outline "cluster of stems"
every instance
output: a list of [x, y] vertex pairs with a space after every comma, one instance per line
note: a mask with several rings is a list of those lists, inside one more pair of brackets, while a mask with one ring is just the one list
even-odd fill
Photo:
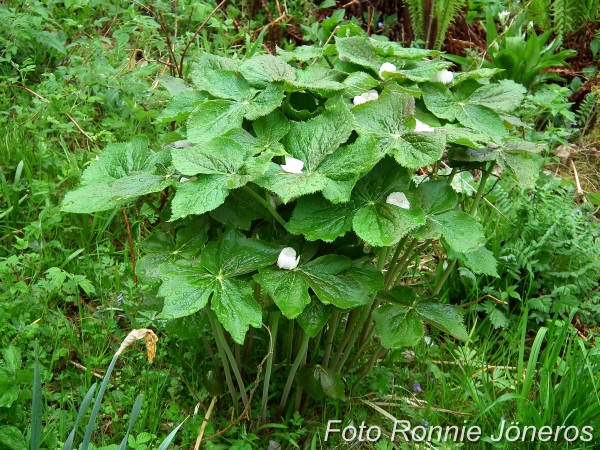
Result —
[[[321, 366], [334, 374], [355, 376], [353, 385], [357, 385], [370, 373], [377, 361], [388, 351], [375, 340], [375, 326], [372, 316], [373, 311], [381, 305], [375, 292], [369, 304], [347, 311], [333, 308], [327, 324], [312, 340], [313, 344], [310, 353], [310, 363], [315, 364], [319, 362]], [[303, 390], [298, 386], [293, 404], [288, 402], [299, 368], [308, 362], [311, 339], [295, 320], [283, 318], [287, 330], [280, 341], [282, 345], [280, 350], [278, 343], [282, 318], [281, 311], [269, 313], [268, 325], [269, 331], [269, 352], [262, 381], [261, 423], [267, 423], [267, 407], [270, 397], [270, 388], [273, 372], [282, 367], [289, 368], [274, 420], [278, 421], [286, 410], [300, 410], [303, 404]], [[389, 290], [403, 278], [412, 264], [433, 241], [429, 240], [422, 242], [405, 235], [395, 246], [378, 248], [376, 260], [377, 268], [384, 273], [384, 289]], [[209, 309], [208, 314], [228, 389], [234, 405], [239, 409], [239, 400], [245, 408], [248, 401], [247, 390], [251, 387], [244, 384], [241, 355], [243, 350], [236, 343], [234, 355], [221, 324]], [[493, 169], [492, 163], [482, 173], [477, 191], [469, 208], [469, 214], [475, 215], [484, 192], [487, 181]], [[431, 295], [438, 295], [455, 266], [457, 260], [450, 260], [444, 270], [440, 270], [430, 291]], [[271, 212], [280, 224], [286, 223], [271, 205], [268, 199], [263, 197], [248, 187], [247, 192], [254, 197]], [[203, 339], [205, 346], [219, 373], [216, 357], [205, 337]], [[365, 357], [369, 351], [371, 356], [358, 369], [353, 370], [361, 357]], [[245, 342], [243, 354], [247, 357], [250, 353], [246, 348], [253, 343]], [[255, 288], [255, 296], [260, 298], [260, 287]], [[453, 171], [447, 181], [451, 182], [457, 171]], [[439, 260], [440, 267], [445, 263]]]

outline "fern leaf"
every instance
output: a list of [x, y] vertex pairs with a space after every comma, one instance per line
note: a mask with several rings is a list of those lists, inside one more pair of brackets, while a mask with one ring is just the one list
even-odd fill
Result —
[[578, 21], [578, 16], [577, 12], [579, 8], [578, 4], [579, 0], [554, 0], [552, 7], [552, 13], [555, 31], [559, 34], [564, 34], [573, 31], [577, 25]]
[[415, 39], [425, 39], [425, 28], [424, 5], [424, 0], [406, 0], [408, 7], [412, 27]]
[[436, 14], [438, 21], [437, 35], [433, 48], [437, 50], [441, 49], [442, 46], [451, 23], [453, 22], [455, 18], [466, 4], [467, 0], [439, 0], [436, 5]]
[[549, 28], [551, 23], [550, 19], [550, 7], [551, 5], [550, 0], [532, 0], [529, 10], [535, 24], [536, 25], [544, 30]]

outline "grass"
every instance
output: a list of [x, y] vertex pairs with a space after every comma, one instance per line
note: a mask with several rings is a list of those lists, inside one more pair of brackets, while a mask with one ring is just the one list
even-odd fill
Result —
[[[153, 123], [158, 108], [165, 100], [160, 91], [149, 89], [166, 66], [152, 61], [168, 59], [168, 49], [158, 21], [132, 4], [116, 2], [110, 5], [71, 2], [66, 11], [54, 2], [8, 2], [20, 24], [12, 30], [22, 46], [13, 58], [19, 65], [0, 62], [0, 114], [9, 124], [0, 129], [0, 298], [0, 426], [13, 426], [26, 435], [35, 436], [36, 423], [29, 424], [30, 413], [43, 410], [41, 448], [56, 449], [67, 440], [85, 396], [93, 384], [101, 381], [117, 347], [130, 329], [150, 327], [159, 331], [157, 360], [151, 366], [139, 344], [121, 357], [108, 384], [91, 441], [98, 447], [120, 444], [128, 429], [131, 412], [140, 393], [144, 397], [128, 448], [156, 448], [180, 422], [185, 422], [174, 441], [178, 449], [192, 447], [211, 397], [202, 384], [202, 376], [214, 367], [202, 350], [201, 339], [180, 340], [166, 333], [149, 308], [140, 308], [140, 294], [134, 282], [129, 243], [120, 209], [90, 216], [59, 213], [58, 205], [65, 192], [77, 184], [82, 170], [108, 142], [127, 140], [139, 132], [148, 135], [158, 148], [169, 136], [169, 127]], [[535, 332], [524, 315], [509, 327], [498, 331], [487, 316], [470, 315], [472, 342], [461, 346], [443, 336], [431, 335], [434, 344], [415, 347], [413, 355], [396, 351], [379, 360], [365, 385], [348, 392], [349, 402], [323, 402], [322, 408], [307, 408], [300, 414], [287, 413], [283, 421], [260, 434], [254, 422], [237, 424], [221, 438], [202, 448], [266, 448], [268, 440], [281, 441], [286, 448], [347, 448], [348, 444], [323, 442], [326, 421], [334, 418], [380, 425], [385, 432], [391, 433], [390, 417], [438, 425], [480, 425], [484, 436], [494, 435], [502, 419], [541, 426], [590, 425], [600, 431], [599, 358], [593, 328], [585, 341], [557, 312]], [[264, 11], [246, 17], [233, 5], [227, 19], [218, 13], [208, 27], [197, 36], [191, 60], [200, 48], [217, 53], [243, 53], [247, 36], [255, 37], [254, 31], [271, 20]], [[216, 5], [199, 1], [180, 23], [175, 44], [179, 50]], [[125, 209], [135, 242], [146, 236], [153, 212], [140, 204]], [[231, 421], [232, 413], [219, 401], [204, 436], [218, 432]], [[287, 2], [288, 14], [300, 22], [309, 10], [306, 2]], [[561, 442], [544, 445], [524, 444], [518, 448], [595, 448]], [[276, 364], [271, 384], [282, 387], [285, 381], [284, 369]], [[34, 52], [37, 33], [50, 32], [53, 39]], [[22, 360], [14, 370], [8, 368], [9, 352], [19, 352]], [[518, 293], [523, 300], [534, 296], [530, 279]], [[168, 3], [157, 4], [167, 20], [175, 14]], [[259, 362], [267, 346], [262, 340], [251, 363]], [[462, 292], [472, 299], [481, 294], [472, 286]], [[32, 392], [41, 386], [41, 402]], [[514, 448], [504, 442], [492, 448]], [[275, 2], [269, 2], [271, 12], [278, 11]], [[166, 30], [174, 37], [173, 21]], [[21, 58], [28, 53], [37, 55], [31, 60]], [[0, 439], [0, 450], [11, 447]], [[143, 61], [126, 60], [143, 54]], [[374, 448], [391, 448], [381, 441]], [[359, 376], [350, 374], [347, 381], [356, 381]], [[255, 407], [251, 418], [261, 417]], [[3, 393], [18, 392], [16, 399]], [[459, 448], [441, 444], [437, 448]]]

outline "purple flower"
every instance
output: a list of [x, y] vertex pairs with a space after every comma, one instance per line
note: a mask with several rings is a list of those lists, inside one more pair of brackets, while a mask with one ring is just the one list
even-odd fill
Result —
[[422, 418], [421, 424], [422, 422], [422, 425], [426, 428], [430, 425], [429, 422], [423, 419]]
[[421, 383], [416, 383], [413, 387], [413, 392], [418, 392], [416, 393], [423, 392], [421, 387], [420, 384]]
[[378, 22], [378, 27], [381, 28], [383, 27], [383, 22]]

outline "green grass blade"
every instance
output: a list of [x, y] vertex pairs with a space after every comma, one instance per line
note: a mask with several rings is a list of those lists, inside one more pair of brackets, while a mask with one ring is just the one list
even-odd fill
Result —
[[131, 413], [127, 431], [118, 449], [119, 450], [126, 450], [128, 437], [139, 415], [142, 406], [143, 400], [143, 395], [140, 394], [137, 398]]
[[524, 402], [528, 397], [528, 395], [532, 386], [535, 373], [535, 369], [540, 353], [541, 346], [548, 329], [545, 327], [541, 327], [538, 332], [531, 349], [530, 356], [527, 366], [526, 373], [521, 392], [521, 398], [518, 402], [518, 410], [520, 410]]
[[83, 442], [79, 450], [88, 450], [89, 445], [91, 440], [91, 436], [95, 425], [95, 421], [99, 411], [106, 388], [110, 379], [110, 376], [113, 370], [118, 357], [119, 356], [114, 356], [111, 362], [105, 375], [94, 404], [91, 415], [88, 422], [85, 433]]
[[35, 356], [35, 363], [34, 376], [33, 391], [32, 406], [31, 421], [30, 450], [37, 450], [40, 448], [42, 428], [42, 390], [40, 374], [40, 370], [38, 356], [38, 343], [36, 340], [34, 352]]
[[182, 422], [170, 433], [160, 445], [157, 450], [166, 450], [169, 446], [174, 438], [176, 434], [179, 429], [183, 424], [183, 422]]
[[79, 424], [81, 421], [90, 404], [97, 385], [95, 382], [90, 388], [84, 398], [80, 407], [74, 426], [67, 439], [63, 446], [63, 450], [72, 450], [75, 434]]

